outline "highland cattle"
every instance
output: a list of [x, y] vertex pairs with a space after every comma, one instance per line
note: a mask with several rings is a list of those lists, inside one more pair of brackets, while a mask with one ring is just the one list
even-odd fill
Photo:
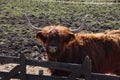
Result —
[[[27, 16], [26, 14], [25, 16], [27, 20], [29, 25], [36, 30], [38, 30], [36, 35], [36, 39], [41, 43], [43, 43], [43, 44], [46, 49], [47, 53], [47, 57], [49, 61], [54, 61], [68, 63], [72, 63], [81, 64], [84, 60], [85, 56], [89, 56], [92, 62], [92, 72], [99, 73], [104, 73], [102, 74], [109, 73], [118, 74], [115, 72], [119, 72], [120, 70], [120, 30], [107, 31], [103, 33], [79, 33], [80, 29], [81, 30], [86, 18], [85, 18], [81, 24], [81, 26], [77, 29], [72, 30], [66, 27], [57, 25], [47, 26], [43, 28], [38, 28], [32, 25], [30, 21]], [[63, 72], [56, 70], [51, 70], [52, 75], [67, 76], [67, 74]]]

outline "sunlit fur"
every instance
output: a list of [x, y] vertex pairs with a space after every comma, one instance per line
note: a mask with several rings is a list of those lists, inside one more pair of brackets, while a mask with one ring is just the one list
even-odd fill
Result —
[[[38, 31], [36, 37], [39, 42], [43, 43], [47, 50], [47, 48], [53, 40], [55, 42], [57, 47], [58, 47], [59, 51], [58, 53], [49, 54], [49, 53], [47, 54], [49, 62], [50, 61], [55, 61], [69, 63], [74, 63], [81, 64], [84, 60], [85, 56], [87, 56], [88, 55], [92, 61], [92, 70], [93, 72], [102, 73], [111, 73], [116, 74], [117, 71], [120, 71], [120, 30], [106, 31], [103, 33], [83, 33], [77, 33], [75, 34], [70, 31], [70, 29], [62, 26], [47, 26], [42, 29], [42, 31]], [[64, 76], [67, 75], [59, 71], [54, 70], [56, 71], [52, 71], [50, 72], [54, 75], [62, 75]], [[72, 38], [69, 39], [68, 38], [69, 35], [73, 35]], [[45, 43], [42, 38], [46, 39]], [[68, 42], [67, 40], [67, 39], [69, 40]], [[67, 42], [65, 42], [66, 40]]]

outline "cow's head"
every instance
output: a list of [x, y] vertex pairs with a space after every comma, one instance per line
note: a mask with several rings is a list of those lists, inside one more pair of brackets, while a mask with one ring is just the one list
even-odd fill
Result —
[[61, 26], [48, 26], [46, 27], [45, 27], [40, 31], [37, 32], [36, 37], [39, 42], [42, 42], [46, 49], [47, 53], [51, 54], [53, 56], [60, 54], [59, 53], [64, 51], [65, 47], [69, 46], [67, 45], [69, 44], [70, 45], [73, 41], [74, 43], [75, 37], [75, 36], [68, 28]]
[[78, 32], [83, 29], [82, 28], [82, 27], [85, 22], [85, 20], [87, 16], [85, 16], [85, 18], [82, 23], [80, 27], [77, 29], [72, 30], [68, 28], [63, 26], [58, 26], [60, 25], [56, 26], [47, 26], [43, 28], [38, 28], [32, 25], [26, 14], [25, 13], [26, 20], [27, 18], [28, 23], [33, 29], [37, 30], [37, 32], [36, 37], [39, 42], [42, 42], [46, 49], [47, 53], [51, 55], [51, 56], [55, 56], [60, 54], [60, 52], [62, 52], [66, 49], [64, 48], [71, 44], [75, 41], [75, 34], [73, 33]]

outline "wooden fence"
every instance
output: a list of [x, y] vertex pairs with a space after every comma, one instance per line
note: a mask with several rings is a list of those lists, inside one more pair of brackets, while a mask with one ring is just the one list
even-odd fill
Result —
[[[35, 60], [30, 60], [26, 59], [24, 55], [22, 54], [21, 53], [20, 58], [16, 57], [10, 57], [0, 56], [0, 62], [11, 63], [17, 63], [18, 65], [13, 68], [10, 72], [4, 72], [0, 71], [0, 74], [1, 80], [9, 80], [13, 78], [23, 80], [120, 80], [120, 76], [110, 76], [101, 74], [93, 73], [91, 71], [91, 62], [89, 58], [87, 57], [86, 57], [84, 62], [82, 64], [78, 64], [64, 63], [55, 62]], [[31, 74], [26, 74], [26, 67], [27, 65], [36, 66], [51, 68], [60, 70], [69, 71], [72, 73], [67, 77], [53, 76], [48, 76], [41, 74], [37, 75]], [[78, 78], [80, 75], [81, 74], [85, 75], [85, 78], [84, 79], [80, 78]]]

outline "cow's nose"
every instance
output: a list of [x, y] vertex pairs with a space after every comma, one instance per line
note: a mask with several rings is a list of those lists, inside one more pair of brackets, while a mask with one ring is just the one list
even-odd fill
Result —
[[49, 52], [52, 53], [56, 53], [57, 49], [56, 46], [50, 46], [49, 48]]

